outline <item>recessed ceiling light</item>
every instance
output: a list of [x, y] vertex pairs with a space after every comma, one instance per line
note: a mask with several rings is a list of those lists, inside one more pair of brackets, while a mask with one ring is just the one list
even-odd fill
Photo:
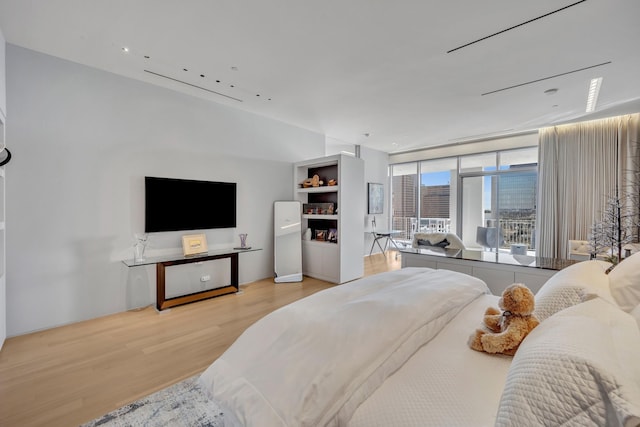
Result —
[[234, 66], [232, 66], [231, 69], [233, 71], [238, 71], [238, 67]]
[[548, 95], [553, 95], [558, 92], [558, 89], [556, 88], [550, 88], [552, 89], [545, 90], [544, 93]]
[[122, 51], [125, 53], [128, 53], [129, 52], [129, 48], [125, 46], [126, 47], [122, 47]]
[[363, 133], [363, 136], [368, 138], [370, 135], [370, 133], [366, 132], [367, 133]]
[[586, 112], [591, 112], [595, 111], [595, 109], [603, 77], [598, 77], [600, 78], [595, 78], [591, 80], [588, 93], [587, 101]]
[[397, 145], [399, 144], [395, 142], [394, 141], [391, 145], [395, 147], [399, 146]]

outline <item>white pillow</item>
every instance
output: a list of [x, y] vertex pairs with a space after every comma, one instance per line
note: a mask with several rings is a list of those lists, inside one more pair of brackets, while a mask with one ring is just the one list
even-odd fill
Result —
[[497, 415], [496, 426], [549, 425], [638, 425], [640, 421], [640, 365], [637, 358], [640, 353], [640, 330], [630, 316], [615, 305], [599, 297], [566, 309], [552, 316], [533, 330], [521, 344], [510, 367]]
[[542, 321], [557, 312], [597, 296], [609, 301], [615, 302], [609, 289], [609, 279], [605, 272], [612, 264], [598, 260], [591, 260], [577, 263], [559, 271], [546, 282], [537, 293], [535, 297], [535, 309], [534, 313], [538, 319]]
[[610, 281], [611, 293], [620, 307], [625, 311], [629, 312], [640, 303], [640, 252], [637, 252], [624, 260], [611, 271], [608, 276]]

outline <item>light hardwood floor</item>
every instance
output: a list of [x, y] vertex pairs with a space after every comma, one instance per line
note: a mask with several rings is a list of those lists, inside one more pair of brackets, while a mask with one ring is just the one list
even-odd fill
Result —
[[[159, 313], [152, 307], [126, 312], [8, 339], [0, 352], [0, 426], [77, 426], [119, 407], [203, 371], [250, 325], [268, 313], [284, 305], [334, 285], [318, 280], [305, 277], [302, 283], [274, 284], [272, 279], [261, 280], [241, 287], [242, 293], [223, 296], [178, 307]], [[391, 252], [385, 256], [378, 254], [365, 258], [365, 276], [400, 268], [400, 257]]]

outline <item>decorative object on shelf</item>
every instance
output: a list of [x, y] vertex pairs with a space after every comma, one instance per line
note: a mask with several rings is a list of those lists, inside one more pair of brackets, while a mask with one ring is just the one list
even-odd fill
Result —
[[333, 243], [337, 243], [338, 239], [338, 233], [337, 229], [333, 228], [331, 228], [330, 230], [329, 228], [327, 239], [328, 241]]
[[315, 230], [315, 240], [318, 241], [326, 241], [327, 239], [327, 230]]
[[205, 234], [196, 234], [192, 235], [186, 235], [182, 237], [183, 252], [185, 256], [194, 255], [204, 253], [208, 251], [207, 243]]
[[329, 180], [327, 185], [329, 186], [333, 186], [337, 185], [337, 180], [335, 179], [331, 179]]
[[311, 240], [312, 236], [312, 230], [309, 228], [307, 228], [303, 234], [302, 238], [307, 241]]
[[241, 233], [237, 236], [240, 237], [240, 249], [246, 249], [247, 247], [247, 238], [248, 234], [246, 233]]
[[383, 184], [375, 183], [368, 183], [368, 214], [383, 214], [384, 198], [384, 188]]
[[312, 177], [313, 178], [308, 178], [304, 180], [301, 184], [303, 188], [316, 187], [322, 186], [325, 183], [321, 180], [317, 174]]
[[134, 236], [134, 262], [141, 262], [145, 260], [144, 255], [147, 243], [148, 237], [146, 234], [137, 234], [137, 232]]
[[306, 214], [329, 215], [334, 215], [334, 203], [303, 203], [303, 213]]

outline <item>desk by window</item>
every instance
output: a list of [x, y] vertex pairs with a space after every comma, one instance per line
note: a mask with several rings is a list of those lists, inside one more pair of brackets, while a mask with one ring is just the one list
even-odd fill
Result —
[[[262, 250], [258, 248], [252, 248], [248, 249], [224, 249], [212, 250], [206, 253], [185, 256], [181, 254], [167, 255], [147, 258], [143, 261], [127, 260], [122, 261], [128, 267], [148, 265], [156, 264], [156, 308], [160, 311], [164, 309], [179, 305], [227, 294], [238, 292], [239, 287], [238, 280], [238, 254], [245, 252], [250, 252]], [[177, 265], [200, 262], [218, 259], [230, 258], [231, 277], [231, 281], [230, 285], [202, 291], [186, 295], [179, 296], [172, 298], [166, 298], [165, 287], [166, 289], [165, 276], [165, 268], [173, 265]]]
[[[395, 246], [396, 250], [401, 251], [397, 244], [393, 238], [393, 235], [403, 233], [403, 230], [372, 230], [371, 232], [374, 238], [370, 252], [370, 256], [376, 244], [378, 245], [381, 250], [383, 254], [386, 254], [387, 247]], [[380, 239], [385, 239], [384, 248], [380, 243]]]

